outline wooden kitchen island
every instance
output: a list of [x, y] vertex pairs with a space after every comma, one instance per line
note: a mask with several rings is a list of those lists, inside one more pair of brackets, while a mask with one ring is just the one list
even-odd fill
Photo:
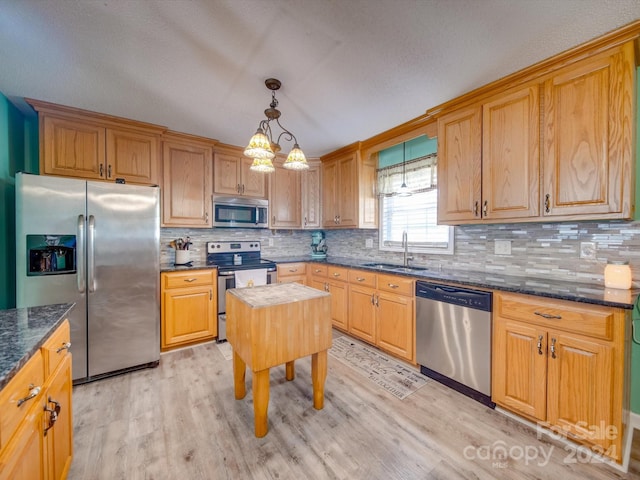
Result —
[[268, 430], [269, 368], [286, 363], [286, 379], [292, 381], [295, 375], [294, 361], [299, 358], [312, 355], [311, 371], [315, 409], [322, 409], [324, 401], [324, 387], [327, 371], [327, 352], [332, 343], [330, 294], [294, 282], [226, 290], [227, 318], [227, 338], [233, 349], [233, 366], [235, 398], [242, 399], [246, 396], [245, 375], [247, 366], [253, 371], [252, 384], [254, 400], [255, 437], [264, 437]]

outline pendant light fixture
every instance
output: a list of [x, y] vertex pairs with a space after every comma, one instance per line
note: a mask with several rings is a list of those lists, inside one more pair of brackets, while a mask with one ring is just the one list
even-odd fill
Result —
[[408, 188], [406, 184], [406, 142], [403, 142], [403, 151], [402, 174], [402, 184], [397, 193], [397, 196], [402, 197], [407, 197], [412, 195], [411, 191]]
[[[250, 168], [251, 170], [265, 173], [269, 173], [275, 171], [272, 160], [280, 149], [280, 139], [284, 136], [285, 140], [294, 142], [293, 147], [283, 165], [285, 168], [295, 170], [303, 170], [309, 168], [306, 158], [299, 146], [296, 137], [288, 130], [281, 125], [279, 119], [281, 112], [277, 109], [278, 103], [274, 93], [281, 87], [281, 82], [273, 78], [269, 78], [264, 82], [268, 89], [272, 91], [272, 100], [269, 107], [264, 112], [267, 119], [261, 121], [257, 130], [244, 151], [244, 155], [254, 159], [253, 163]], [[275, 121], [282, 131], [274, 143], [271, 125], [271, 121]]]

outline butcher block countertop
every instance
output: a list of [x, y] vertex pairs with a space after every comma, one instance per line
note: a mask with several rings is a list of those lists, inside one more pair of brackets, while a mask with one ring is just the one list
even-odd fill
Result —
[[282, 284], [275, 284], [228, 290], [230, 294], [235, 296], [246, 304], [252, 308], [257, 308], [313, 299], [330, 295], [329, 293], [301, 285], [297, 283], [284, 283]]

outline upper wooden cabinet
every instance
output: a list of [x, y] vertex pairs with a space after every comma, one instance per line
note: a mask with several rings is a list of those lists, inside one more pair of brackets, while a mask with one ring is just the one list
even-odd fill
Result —
[[534, 85], [512, 91], [490, 99], [482, 105], [469, 107], [446, 115], [439, 119], [438, 188], [438, 222], [443, 223], [474, 223], [478, 221], [536, 217], [539, 212], [540, 197], [539, 118], [538, 86]]
[[212, 228], [212, 220], [213, 148], [216, 141], [184, 134], [168, 133], [163, 136], [162, 163], [163, 169], [162, 216], [162, 226], [169, 227]]
[[301, 228], [301, 176], [304, 172], [283, 168], [284, 158], [278, 158], [273, 161], [276, 170], [268, 175], [269, 189], [269, 212], [270, 216], [269, 223], [270, 228]]
[[242, 149], [228, 145], [221, 145], [215, 148], [214, 161], [214, 193], [221, 194], [227, 194], [235, 196], [241, 196], [261, 198], [267, 198], [266, 183], [266, 174], [252, 171], [251, 172], [250, 167], [253, 162], [253, 160], [243, 155]]
[[115, 181], [121, 179], [128, 183], [158, 185], [160, 177], [159, 158], [160, 135], [166, 130], [164, 127], [35, 100], [27, 99], [28, 103], [39, 113], [40, 137], [40, 174], [73, 177], [95, 180]]
[[372, 161], [366, 162], [360, 161], [359, 142], [320, 158], [322, 162], [321, 172], [322, 178], [322, 228], [377, 228], [377, 204], [374, 192], [375, 184], [375, 166]]
[[321, 167], [319, 163], [309, 160], [309, 169], [303, 172], [301, 176], [302, 214], [302, 227], [308, 229], [317, 228], [321, 228], [322, 223], [321, 212]]
[[635, 70], [633, 44], [630, 42], [612, 50], [562, 69], [544, 82], [544, 217], [564, 216], [614, 219], [631, 218], [633, 211], [634, 172], [633, 167], [633, 140], [635, 96]]
[[589, 44], [549, 60], [470, 93], [437, 109], [438, 121], [438, 222], [452, 224], [605, 219], [629, 219], [633, 217], [635, 179], [633, 134], [635, 127], [634, 113], [636, 88], [635, 75], [634, 40], [614, 36], [610, 43]]

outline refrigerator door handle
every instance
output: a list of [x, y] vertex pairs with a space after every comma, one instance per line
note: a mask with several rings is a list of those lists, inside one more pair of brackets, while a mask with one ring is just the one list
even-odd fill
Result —
[[87, 266], [88, 270], [89, 292], [92, 293], [96, 291], [95, 278], [95, 253], [94, 249], [95, 243], [95, 217], [91, 214], [88, 221], [87, 242]]
[[85, 293], [86, 287], [85, 256], [84, 258], [85, 246], [85, 219], [84, 215], [79, 215], [77, 225], [77, 247], [76, 251], [77, 273], [77, 288], [80, 293]]

